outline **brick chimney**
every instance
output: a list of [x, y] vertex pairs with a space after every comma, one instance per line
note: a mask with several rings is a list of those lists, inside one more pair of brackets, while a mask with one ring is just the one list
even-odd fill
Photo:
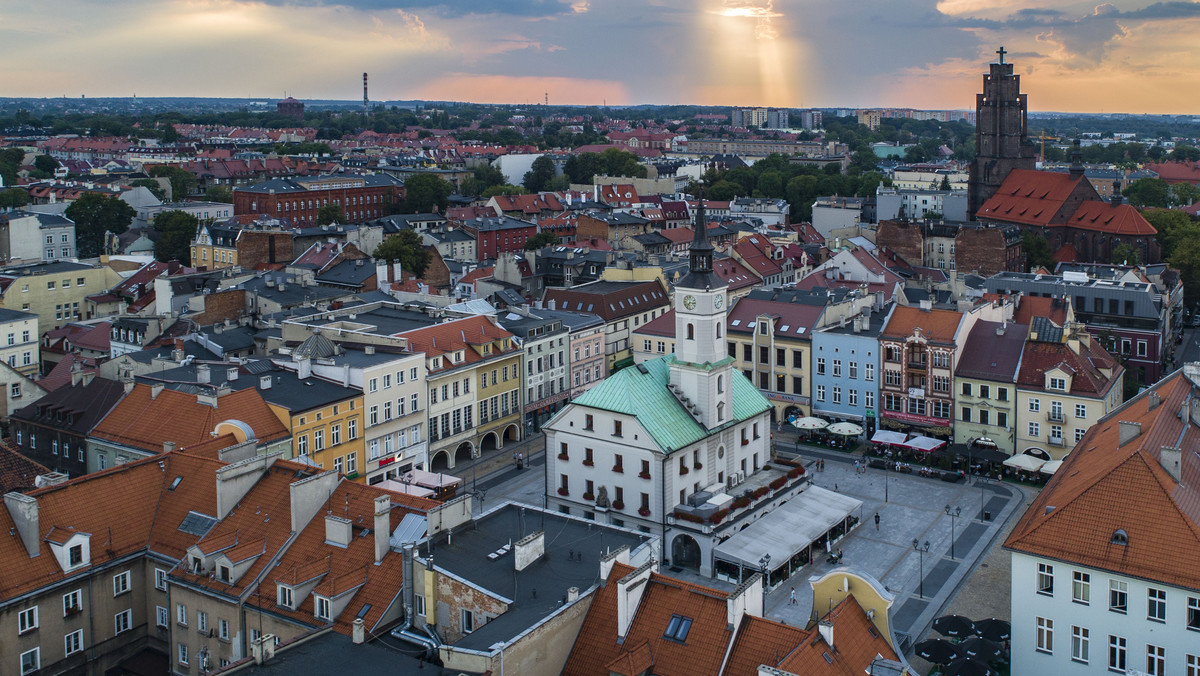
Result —
[[386, 495], [380, 495], [375, 498], [374, 503], [375, 510], [374, 517], [374, 525], [375, 563], [379, 564], [390, 550], [390, 512], [392, 507], [390, 497]]

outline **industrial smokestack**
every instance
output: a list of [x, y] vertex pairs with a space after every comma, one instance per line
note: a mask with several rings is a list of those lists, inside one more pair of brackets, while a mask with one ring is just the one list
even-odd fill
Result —
[[364, 72], [363, 75], [363, 94], [364, 116], [369, 115], [368, 81], [368, 73]]

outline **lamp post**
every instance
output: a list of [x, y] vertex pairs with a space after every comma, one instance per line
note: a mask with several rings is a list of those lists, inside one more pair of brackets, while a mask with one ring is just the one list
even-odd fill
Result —
[[769, 588], [769, 583], [768, 570], [771, 557], [769, 554], [764, 554], [759, 561], [759, 568], [764, 580], [764, 589]]
[[986, 484], [990, 483], [990, 479], [987, 477], [977, 477], [977, 483], [980, 488], [980, 508], [978, 518], [982, 523], [984, 520], [985, 494], [984, 490]]
[[945, 505], [945, 512], [951, 519], [951, 529], [952, 533], [951, 542], [951, 559], [955, 561], [955, 549], [954, 551], [955, 532], [954, 525], [955, 519], [961, 516], [961, 506], [957, 506], [953, 508], [949, 505]]
[[923, 544], [916, 539], [912, 539], [912, 545], [913, 549], [918, 552], [919, 556], [920, 575], [919, 578], [919, 590], [918, 595], [922, 598], [924, 597], [923, 590], [923, 554], [929, 551], [930, 547], [930, 543], [927, 539]]

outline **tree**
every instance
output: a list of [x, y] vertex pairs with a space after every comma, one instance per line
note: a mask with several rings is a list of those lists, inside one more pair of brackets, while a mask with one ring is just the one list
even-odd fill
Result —
[[171, 199], [175, 201], [181, 201], [192, 194], [198, 182], [195, 175], [181, 168], [168, 165], [156, 165], [150, 168], [149, 175], [153, 177], [168, 177], [172, 190]]
[[1123, 242], [1112, 249], [1111, 263], [1118, 265], [1127, 265], [1136, 266], [1141, 264], [1141, 250], [1131, 243]]
[[166, 201], [166, 192], [156, 180], [152, 179], [138, 179], [131, 182], [131, 187], [145, 187], [160, 201]]
[[487, 199], [497, 195], [520, 195], [529, 194], [529, 191], [522, 187], [509, 184], [503, 184], [489, 187], [479, 196], [484, 199]]
[[20, 208], [30, 203], [30, 198], [28, 192], [19, 188], [10, 188], [0, 192], [0, 209], [7, 208]]
[[173, 144], [179, 141], [180, 136], [172, 123], [165, 123], [163, 127], [162, 141], [167, 144]]
[[532, 164], [530, 171], [526, 172], [523, 178], [523, 186], [532, 192], [538, 192], [544, 190], [547, 183], [555, 177], [556, 169], [553, 161], [548, 155], [542, 155], [535, 159]]
[[1053, 270], [1056, 264], [1048, 242], [1046, 238], [1032, 231], [1026, 231], [1022, 237], [1022, 247], [1026, 258], [1027, 270], [1031, 271], [1039, 267], [1044, 267], [1048, 270]]
[[1170, 201], [1173, 205], [1184, 206], [1188, 206], [1200, 200], [1200, 188], [1190, 183], [1177, 183], [1169, 186], [1169, 197]]
[[523, 248], [527, 251], [537, 250], [550, 245], [558, 244], [559, 240], [558, 236], [549, 231], [542, 231], [528, 238]]
[[88, 192], [70, 204], [65, 211], [65, 216], [74, 222], [76, 227], [77, 252], [80, 258], [90, 258], [99, 256], [103, 249], [105, 231], [120, 235], [127, 230], [136, 213], [133, 207], [116, 197], [112, 197], [102, 194]]
[[1173, 161], [1191, 162], [1200, 161], [1200, 148], [1184, 145], [1178, 145], [1171, 153], [1169, 158]]
[[604, 164], [599, 154], [586, 152], [569, 157], [564, 166], [564, 173], [569, 176], [571, 183], [578, 184], [592, 184], [595, 174], [602, 173]]
[[153, 227], [160, 235], [154, 246], [155, 257], [161, 261], [177, 260], [185, 264], [190, 264], [190, 244], [194, 238], [199, 224], [199, 218], [186, 212], [178, 210], [173, 210], [160, 213], [155, 218]]
[[34, 162], [34, 167], [39, 171], [52, 175], [59, 167], [59, 163], [49, 155], [42, 154], [35, 157]]
[[1153, 178], [1145, 178], [1134, 182], [1124, 189], [1123, 194], [1126, 200], [1132, 205], [1142, 207], [1169, 207], [1169, 185], [1161, 179]]
[[1187, 239], [1180, 243], [1171, 257], [1167, 261], [1170, 266], [1179, 270], [1184, 289], [1185, 306], [1194, 306], [1200, 299], [1200, 236], [1195, 236]]
[[744, 188], [740, 185], [724, 179], [718, 181], [708, 188], [706, 198], [719, 201], [726, 201], [731, 200], [740, 193], [744, 193]]
[[448, 197], [453, 191], [453, 185], [432, 173], [418, 173], [407, 178], [405, 182], [405, 206], [409, 213], [425, 213], [432, 212], [436, 206], [440, 212], [444, 212], [448, 202]]
[[385, 261], [389, 263], [399, 262], [403, 270], [407, 271], [418, 277], [422, 276], [430, 261], [430, 252], [423, 247], [420, 236], [413, 230], [403, 230], [397, 234], [389, 237], [376, 247], [373, 253], [374, 259]]
[[213, 186], [208, 188], [205, 194], [205, 199], [212, 202], [229, 203], [233, 203], [233, 194], [231, 189], [225, 186]]
[[605, 174], [609, 176], [615, 176], [641, 178], [645, 178], [647, 174], [646, 167], [640, 164], [636, 155], [630, 152], [614, 148], [607, 148], [601, 156], [604, 167]]
[[344, 222], [345, 218], [341, 205], [330, 202], [321, 206], [318, 211], [317, 218], [317, 225], [323, 225]]
[[944, 175], [939, 186], [939, 190], [946, 191], [951, 190], [951, 185], [947, 175]]

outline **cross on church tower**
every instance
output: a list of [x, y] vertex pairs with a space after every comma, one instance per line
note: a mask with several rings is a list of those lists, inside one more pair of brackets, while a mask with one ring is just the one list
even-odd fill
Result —
[[1004, 57], [1007, 52], [1002, 45], [997, 51], [999, 58], [999, 63], [1004, 65]]

